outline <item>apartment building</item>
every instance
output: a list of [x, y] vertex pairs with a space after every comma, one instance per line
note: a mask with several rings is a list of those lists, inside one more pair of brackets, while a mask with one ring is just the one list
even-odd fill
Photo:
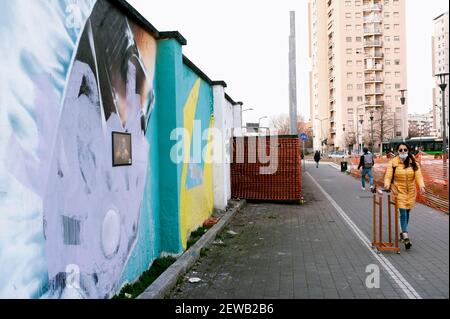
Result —
[[409, 114], [408, 116], [409, 128], [409, 132], [408, 137], [436, 137], [436, 133], [433, 127], [433, 111], [423, 114]]
[[[434, 19], [434, 34], [432, 37], [432, 57], [433, 61], [432, 66], [432, 75], [434, 78], [436, 74], [449, 73], [449, 13], [447, 12]], [[437, 82], [436, 86], [433, 90], [433, 111], [434, 119], [433, 126], [439, 137], [442, 137], [442, 94]], [[449, 88], [447, 87], [445, 100], [446, 102], [445, 108], [447, 116], [447, 120], [448, 122], [449, 107]], [[446, 132], [448, 138], [448, 128]], [[447, 76], [447, 85], [449, 81]]]
[[356, 149], [360, 143], [369, 146], [373, 131], [374, 149], [377, 150], [382, 136], [384, 141], [394, 137], [406, 137], [408, 133], [407, 102], [402, 106], [400, 90], [407, 89], [405, 0], [309, 0], [309, 25], [310, 43], [309, 52], [312, 66], [310, 74], [310, 112], [314, 130], [314, 147], [319, 150], [326, 139], [326, 150]]

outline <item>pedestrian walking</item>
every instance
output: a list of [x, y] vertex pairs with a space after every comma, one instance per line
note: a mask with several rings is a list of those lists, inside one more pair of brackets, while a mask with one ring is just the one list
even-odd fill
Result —
[[400, 222], [402, 231], [400, 235], [400, 239], [405, 245], [405, 249], [410, 249], [412, 245], [411, 241], [408, 235], [408, 226], [410, 218], [410, 211], [414, 208], [416, 200], [416, 183], [419, 188], [421, 194], [425, 194], [425, 186], [420, 167], [411, 151], [411, 149], [406, 143], [401, 143], [398, 147], [398, 155], [391, 160], [387, 168], [384, 180], [384, 189], [391, 189], [396, 199], [400, 214]]
[[316, 151], [314, 155], [314, 160], [316, 163], [316, 168], [318, 168], [321, 157], [320, 151]]
[[373, 178], [372, 169], [374, 165], [374, 159], [373, 155], [366, 146], [363, 149], [364, 154], [360, 157], [360, 161], [358, 166], [358, 170], [362, 168], [361, 185], [362, 183], [361, 189], [365, 191], [365, 178], [367, 174], [369, 177], [369, 182], [371, 191], [373, 188]]

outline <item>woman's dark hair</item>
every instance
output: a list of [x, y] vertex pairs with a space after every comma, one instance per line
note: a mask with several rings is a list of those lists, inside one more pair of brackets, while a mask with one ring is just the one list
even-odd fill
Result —
[[411, 147], [406, 143], [400, 143], [397, 147], [397, 153], [401, 146], [406, 146], [406, 147], [408, 150], [408, 160], [404, 161], [405, 169], [409, 167], [410, 164], [414, 171], [418, 170], [418, 166], [414, 156], [412, 152]]

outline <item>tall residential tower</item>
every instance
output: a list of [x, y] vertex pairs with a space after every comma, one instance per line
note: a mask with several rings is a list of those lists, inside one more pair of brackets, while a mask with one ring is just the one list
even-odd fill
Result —
[[[386, 141], [392, 138], [406, 137], [408, 133], [407, 102], [402, 106], [400, 90], [407, 89], [405, 0], [309, 0], [310, 54], [312, 66], [310, 77], [310, 111], [314, 129], [314, 149], [341, 150], [356, 149], [360, 143], [370, 146], [373, 131], [374, 150], [378, 151], [382, 139]], [[321, 146], [326, 139], [327, 147]]]

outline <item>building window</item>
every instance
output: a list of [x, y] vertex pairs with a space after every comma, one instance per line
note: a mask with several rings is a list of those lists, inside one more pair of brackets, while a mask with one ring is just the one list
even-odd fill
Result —
[[356, 42], [362, 42], [362, 37], [356, 37]]
[[395, 17], [393, 18], [399, 18], [399, 12], [394, 12], [393, 16]]
[[352, 66], [352, 60], [347, 60], [346, 63], [347, 66]]
[[352, 54], [352, 49], [351, 48], [347, 48], [346, 51], [347, 54]]
[[394, 48], [394, 53], [398, 54], [399, 52], [400, 54], [400, 48]]
[[347, 99], [348, 102], [353, 102], [353, 97], [352, 96], [348, 96]]
[[355, 27], [356, 30], [361, 30], [361, 25], [359, 24], [358, 23]]
[[394, 62], [395, 65], [400, 65], [400, 59], [395, 59]]
[[357, 84], [357, 88], [358, 90], [362, 90], [363, 88], [363, 84]]
[[346, 29], [347, 31], [351, 31], [352, 27], [352, 25], [346, 25]]
[[388, 66], [391, 65], [391, 61], [389, 60], [385, 60], [385, 64]]
[[385, 36], [385, 40], [386, 42], [390, 42], [390, 36]]
[[363, 102], [363, 97], [362, 96], [358, 96], [357, 99], [358, 102]]
[[358, 72], [357, 75], [358, 78], [362, 78], [362, 72]]
[[393, 0], [393, 5], [395, 6], [399, 6], [399, 0]]
[[389, 12], [385, 12], [384, 15], [385, 18], [389, 18], [390, 17], [390, 13]]
[[395, 77], [400, 77], [400, 72], [395, 72]]
[[347, 78], [351, 78], [353, 75], [353, 73], [351, 72], [347, 72]]
[[391, 49], [389, 48], [385, 48], [385, 52], [386, 54], [390, 54]]
[[353, 90], [353, 85], [351, 84], [347, 84], [347, 90]]
[[400, 83], [396, 83], [395, 85], [395, 89], [400, 89], [401, 87]]
[[400, 27], [400, 25], [398, 24], [394, 24], [394, 30], [398, 30]]
[[391, 89], [392, 87], [393, 86], [389, 83], [386, 83], [385, 86], [386, 89]]
[[357, 66], [362, 66], [362, 60], [357, 60], [356, 63]]
[[394, 36], [394, 41], [400, 41], [400, 36]]
[[355, 18], [361, 18], [361, 13], [357, 12], [359, 13], [355, 13]]
[[345, 15], [346, 18], [349, 19], [351, 18], [351, 13], [347, 12]]
[[355, 6], [360, 6], [361, 5], [361, 1], [360, 0], [356, 0], [355, 2]]
[[385, 26], [385, 30], [390, 30], [390, 24], [385, 24], [384, 28]]
[[389, 0], [385, 0], [384, 3], [385, 6], [389, 6]]
[[351, 6], [351, 1], [347, 0], [345, 2], [345, 6]]
[[348, 114], [354, 114], [354, 109], [352, 108], [348, 108], [347, 111]]
[[352, 42], [352, 37], [346, 37], [346, 42]]

